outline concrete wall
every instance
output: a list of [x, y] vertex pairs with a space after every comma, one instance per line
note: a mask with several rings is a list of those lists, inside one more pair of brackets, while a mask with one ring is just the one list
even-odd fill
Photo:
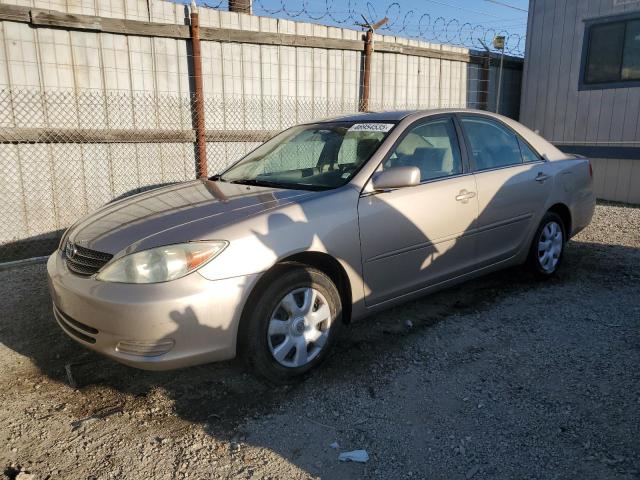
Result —
[[584, 20], [636, 12], [640, 19], [640, 1], [600, 0], [530, 0], [528, 30], [521, 102], [520, 121], [565, 150], [589, 152], [593, 159], [596, 192], [599, 198], [632, 203], [640, 203], [640, 87], [578, 91], [585, 26]]

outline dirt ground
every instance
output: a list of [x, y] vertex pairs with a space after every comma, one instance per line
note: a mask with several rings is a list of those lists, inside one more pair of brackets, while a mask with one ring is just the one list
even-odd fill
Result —
[[[125, 367], [87, 352], [61, 332], [52, 319], [43, 263], [0, 271], [0, 292], [4, 305], [0, 323], [0, 474], [8, 478], [60, 479], [359, 478], [498, 479], [640, 479], [640, 209], [613, 205], [599, 205], [592, 225], [569, 243], [561, 273], [551, 281], [539, 283], [519, 269], [510, 269], [396, 308], [345, 328], [335, 353], [310, 379], [294, 387], [273, 389], [260, 383], [233, 362], [162, 373], [144, 372]], [[364, 464], [338, 462], [339, 452], [364, 448], [371, 458]], [[69, 363], [75, 384], [71, 386], [64, 367]]]

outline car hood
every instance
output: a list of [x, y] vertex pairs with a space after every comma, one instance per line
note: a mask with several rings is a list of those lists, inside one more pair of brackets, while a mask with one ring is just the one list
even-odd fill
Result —
[[281, 189], [233, 184], [207, 180], [198, 180], [153, 190], [112, 203], [79, 221], [69, 232], [69, 240], [81, 246], [110, 254], [128, 253], [158, 246], [195, 240], [216, 239], [209, 237], [216, 229], [259, 213], [270, 210], [318, 193], [302, 190]]

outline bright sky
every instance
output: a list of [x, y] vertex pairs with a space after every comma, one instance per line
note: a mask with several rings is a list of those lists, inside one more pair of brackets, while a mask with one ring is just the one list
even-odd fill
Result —
[[[413, 37], [422, 37], [428, 40], [457, 44], [469, 44], [469, 39], [473, 38], [476, 46], [478, 36], [489, 42], [495, 34], [512, 34], [511, 47], [517, 51], [518, 36], [524, 37], [526, 32], [528, 0], [253, 0], [254, 14], [273, 16], [329, 25], [338, 25], [353, 29], [355, 21], [361, 21], [360, 14], [365, 14], [372, 21], [376, 21], [388, 15], [390, 23], [381, 33]], [[226, 9], [227, 0], [199, 0], [198, 3]], [[519, 49], [524, 51], [524, 38]], [[480, 25], [485, 28], [471, 28]]]

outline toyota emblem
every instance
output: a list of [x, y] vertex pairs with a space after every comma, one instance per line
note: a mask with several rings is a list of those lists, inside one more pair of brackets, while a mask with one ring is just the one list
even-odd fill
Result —
[[65, 254], [67, 258], [72, 259], [75, 257], [78, 251], [76, 245], [70, 242], [67, 242], [67, 244], [65, 248]]

